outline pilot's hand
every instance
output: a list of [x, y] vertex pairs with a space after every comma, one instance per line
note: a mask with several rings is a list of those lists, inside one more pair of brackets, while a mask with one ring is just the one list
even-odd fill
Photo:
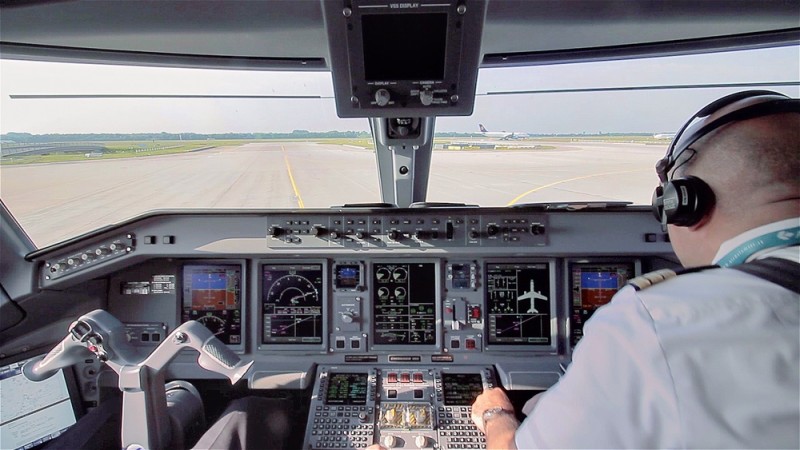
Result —
[[500, 388], [492, 388], [485, 391], [477, 397], [472, 406], [472, 419], [478, 429], [485, 433], [485, 429], [482, 417], [483, 417], [484, 412], [492, 408], [500, 407], [509, 411], [514, 411], [514, 408], [505, 392]]

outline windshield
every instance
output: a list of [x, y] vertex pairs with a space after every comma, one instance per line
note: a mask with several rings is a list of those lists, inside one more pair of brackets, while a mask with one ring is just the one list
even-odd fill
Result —
[[[0, 65], [0, 129], [2, 144], [0, 171], [2, 199], [37, 246], [41, 247], [159, 208], [325, 208], [336, 205], [381, 201], [373, 144], [367, 119], [340, 119], [336, 115], [329, 72], [262, 72], [92, 65], [1, 60]], [[473, 116], [437, 118], [427, 201], [497, 206], [537, 202], [622, 201], [648, 205], [657, 179], [653, 168], [681, 124], [702, 105], [733, 91], [766, 87], [797, 98], [800, 52], [794, 47], [663, 58], [481, 70]]]

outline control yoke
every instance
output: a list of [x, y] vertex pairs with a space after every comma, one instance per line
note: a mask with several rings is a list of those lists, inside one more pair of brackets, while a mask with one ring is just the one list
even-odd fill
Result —
[[[195, 321], [188, 321], [177, 328], [146, 358], [142, 359], [127, 340], [123, 324], [108, 312], [98, 309], [82, 316], [70, 325], [68, 335], [45, 356], [31, 360], [23, 366], [23, 374], [32, 381], [41, 381], [55, 374], [58, 370], [80, 362], [93, 355], [105, 363], [119, 375], [119, 386], [123, 393], [122, 444], [125, 449], [147, 448], [152, 449], [162, 449], [168, 446], [171, 433], [166, 401], [163, 370], [181, 350], [188, 347], [199, 352], [198, 364], [207, 370], [224, 375], [234, 384], [244, 376], [254, 362], [242, 362], [237, 355], [214, 336], [206, 327]], [[140, 420], [145, 417], [144, 427]]]

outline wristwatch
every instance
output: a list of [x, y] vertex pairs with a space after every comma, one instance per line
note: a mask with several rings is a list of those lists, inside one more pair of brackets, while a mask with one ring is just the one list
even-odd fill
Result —
[[515, 412], [505, 409], [502, 407], [493, 407], [483, 412], [482, 416], [482, 420], [485, 426], [487, 422], [494, 418], [504, 415], [508, 415], [515, 416]]

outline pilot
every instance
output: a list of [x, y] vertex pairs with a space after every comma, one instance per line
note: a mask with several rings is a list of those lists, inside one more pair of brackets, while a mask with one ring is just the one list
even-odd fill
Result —
[[570, 367], [557, 384], [527, 402], [523, 410], [528, 416], [520, 425], [510, 400], [501, 388], [487, 390], [473, 402], [472, 420], [487, 436], [487, 448], [712, 448], [800, 448], [800, 300], [798, 292], [800, 245], [800, 101], [769, 91], [748, 91], [727, 96], [707, 106], [687, 122], [672, 142], [666, 156], [656, 165], [662, 182], [654, 196], [654, 209], [668, 231], [675, 252], [686, 269], [681, 274], [666, 270], [636, 278], [585, 324], [585, 335], [575, 349]]

